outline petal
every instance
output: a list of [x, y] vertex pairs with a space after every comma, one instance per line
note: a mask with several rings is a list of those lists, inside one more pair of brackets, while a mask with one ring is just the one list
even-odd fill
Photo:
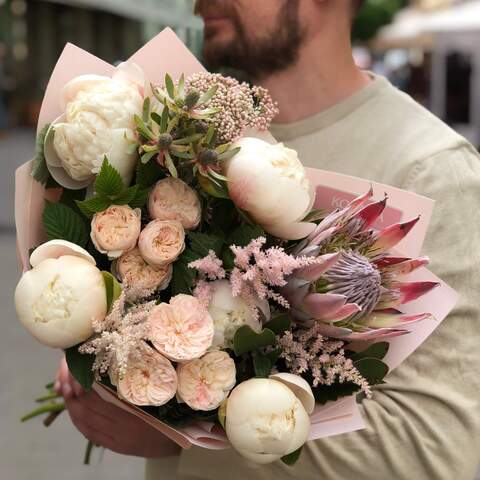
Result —
[[310, 285], [303, 280], [297, 279], [293, 277], [286, 286], [282, 289], [281, 293], [287, 300], [292, 306], [301, 306], [304, 300], [310, 289]]
[[430, 318], [432, 318], [430, 314], [426, 313], [414, 315], [403, 315], [383, 313], [374, 312], [367, 317], [361, 319], [360, 323], [365, 326], [376, 329], [385, 328], [399, 327], [405, 324], [409, 324], [421, 321]]
[[320, 232], [315, 236], [313, 236], [313, 234], [310, 236], [312, 245], [319, 245], [324, 241], [332, 236], [338, 229], [339, 228], [335, 226], [328, 229], [324, 230]]
[[376, 237], [376, 241], [370, 249], [371, 254], [378, 255], [390, 249], [398, 244], [412, 229], [416, 225], [420, 218], [419, 216], [417, 218], [408, 222], [395, 224], [390, 226], [378, 233]]
[[346, 296], [335, 294], [325, 294], [313, 293], [306, 296], [303, 301], [302, 310], [306, 313], [310, 314], [314, 319], [325, 319], [329, 318], [339, 311], [346, 303]]
[[376, 202], [366, 206], [356, 214], [356, 218], [362, 220], [364, 224], [363, 228], [367, 229], [374, 224], [381, 215], [386, 207], [387, 197], [385, 197], [382, 201]]
[[360, 306], [359, 305], [354, 303], [350, 303], [345, 305], [339, 310], [334, 314], [330, 316], [327, 320], [331, 322], [336, 322], [344, 320], [353, 315], [361, 311], [362, 310]]
[[317, 325], [318, 330], [321, 335], [336, 338], [344, 338], [349, 335], [353, 333], [351, 329], [347, 328], [339, 327], [334, 326], [326, 323], [318, 322]]
[[397, 283], [391, 286], [394, 289], [398, 289], [400, 293], [400, 304], [404, 304], [417, 299], [422, 296], [426, 294], [435, 288], [439, 287], [441, 283], [437, 282], [426, 281], [424, 282], [417, 282]]
[[383, 260], [387, 260], [383, 265], [379, 265], [383, 272], [393, 273], [399, 276], [406, 275], [421, 267], [423, 267], [429, 264], [429, 257], [422, 257], [415, 259], [406, 259], [398, 258], [398, 263], [391, 261], [389, 266], [388, 263], [389, 258], [388, 257]]
[[333, 266], [339, 259], [341, 254], [338, 252], [331, 254], [327, 254], [317, 258], [318, 263], [313, 265], [302, 268], [294, 272], [294, 277], [309, 281], [316, 281], [319, 277]]
[[375, 329], [364, 332], [353, 332], [347, 336], [343, 337], [342, 336], [342, 340], [357, 341], [369, 341], [373, 340], [393, 338], [411, 333], [408, 330], [391, 328], [383, 328], [381, 329]]

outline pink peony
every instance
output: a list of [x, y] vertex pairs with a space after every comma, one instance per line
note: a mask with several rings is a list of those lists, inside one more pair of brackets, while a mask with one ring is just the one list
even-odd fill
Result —
[[234, 361], [225, 351], [215, 351], [207, 354], [201, 358], [178, 366], [177, 368], [178, 382], [178, 396], [194, 410], [210, 411], [216, 409], [227, 396], [236, 383], [236, 370]]
[[142, 406], [162, 406], [175, 396], [177, 388], [177, 375], [175, 370], [169, 360], [164, 357], [159, 353], [145, 344], [144, 347], [139, 355], [135, 355], [135, 359], [130, 361], [123, 377], [116, 379], [112, 378], [116, 384], [119, 396], [132, 404]]
[[123, 283], [130, 286], [134, 286], [139, 290], [143, 290], [147, 291], [157, 289], [164, 290], [168, 285], [172, 277], [172, 264], [159, 267], [155, 267], [148, 264], [142, 257], [138, 248], [136, 248], [120, 256], [116, 263], [116, 272]]
[[151, 265], [157, 267], [166, 265], [174, 262], [183, 251], [185, 247], [185, 234], [184, 229], [181, 223], [175, 220], [154, 220], [147, 225], [141, 233], [138, 246], [141, 254], [145, 261]]
[[149, 338], [157, 350], [171, 360], [180, 362], [192, 360], [201, 357], [212, 344], [214, 332], [213, 320], [207, 311], [196, 298], [188, 295], [181, 294], [172, 298], [169, 304], [163, 303], [154, 307], [149, 316], [148, 320], [150, 327]]
[[126, 205], [113, 205], [105, 210], [94, 215], [91, 224], [91, 239], [96, 249], [100, 252], [106, 254], [111, 259], [120, 257], [123, 253], [131, 250], [136, 246], [140, 233], [141, 226], [140, 209], [133, 209]]
[[149, 196], [148, 208], [149, 214], [152, 219], [165, 220], [178, 220], [183, 226], [186, 230], [194, 229], [199, 225], [201, 218], [201, 208], [200, 201], [195, 191], [179, 178], [167, 177], [156, 184]]

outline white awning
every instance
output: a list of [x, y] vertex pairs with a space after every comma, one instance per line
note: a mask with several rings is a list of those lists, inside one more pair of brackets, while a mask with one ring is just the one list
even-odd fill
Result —
[[157, 22], [175, 28], [183, 28], [202, 29], [202, 24], [201, 20], [193, 15], [193, 0], [45, 0], [50, 2], [70, 5], [72, 6], [106, 11], [129, 18], [141, 21]]

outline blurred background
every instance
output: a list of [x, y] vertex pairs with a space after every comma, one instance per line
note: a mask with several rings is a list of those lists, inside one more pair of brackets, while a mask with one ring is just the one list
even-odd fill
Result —
[[[56, 354], [40, 346], [21, 330], [16, 320], [12, 303], [13, 291], [19, 275], [16, 261], [13, 210], [15, 168], [33, 156], [35, 128], [44, 90], [56, 61], [66, 42], [71, 42], [111, 63], [125, 59], [166, 26], [172, 27], [194, 54], [200, 57], [202, 38], [202, 22], [192, 15], [193, 0], [0, 0], [0, 166], [0, 304], [2, 308], [2, 346], [0, 356], [0, 478], [19, 480], [58, 479], [60, 471], [68, 471], [68, 478], [73, 480], [87, 477], [120, 480], [142, 478], [143, 464], [142, 460], [119, 457], [109, 452], [94, 456], [92, 471], [82, 465], [84, 441], [65, 418], [60, 417], [47, 432], [39, 420], [25, 425], [19, 425], [19, 417], [33, 406], [31, 401], [53, 375], [58, 359]], [[386, 76], [397, 86], [408, 93], [466, 137], [478, 148], [480, 141], [480, 0], [367, 0], [353, 29], [356, 62], [361, 66]]]

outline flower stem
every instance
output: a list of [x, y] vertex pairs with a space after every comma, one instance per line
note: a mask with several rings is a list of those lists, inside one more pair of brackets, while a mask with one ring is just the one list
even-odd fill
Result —
[[43, 423], [45, 427], [49, 427], [62, 412], [63, 410], [59, 411], [57, 411], [51, 412], [48, 416], [44, 418]]
[[90, 464], [91, 454], [93, 449], [95, 445], [89, 440], [86, 447], [84, 458], [84, 465], [88, 465]]
[[21, 422], [24, 422], [39, 415], [46, 413], [57, 412], [62, 412], [65, 408], [65, 403], [52, 403], [41, 406], [28, 413], [21, 418]]
[[60, 397], [60, 395], [54, 392], [53, 392], [49, 394], [35, 399], [35, 402], [40, 403], [50, 400], [53, 400], [59, 397]]

